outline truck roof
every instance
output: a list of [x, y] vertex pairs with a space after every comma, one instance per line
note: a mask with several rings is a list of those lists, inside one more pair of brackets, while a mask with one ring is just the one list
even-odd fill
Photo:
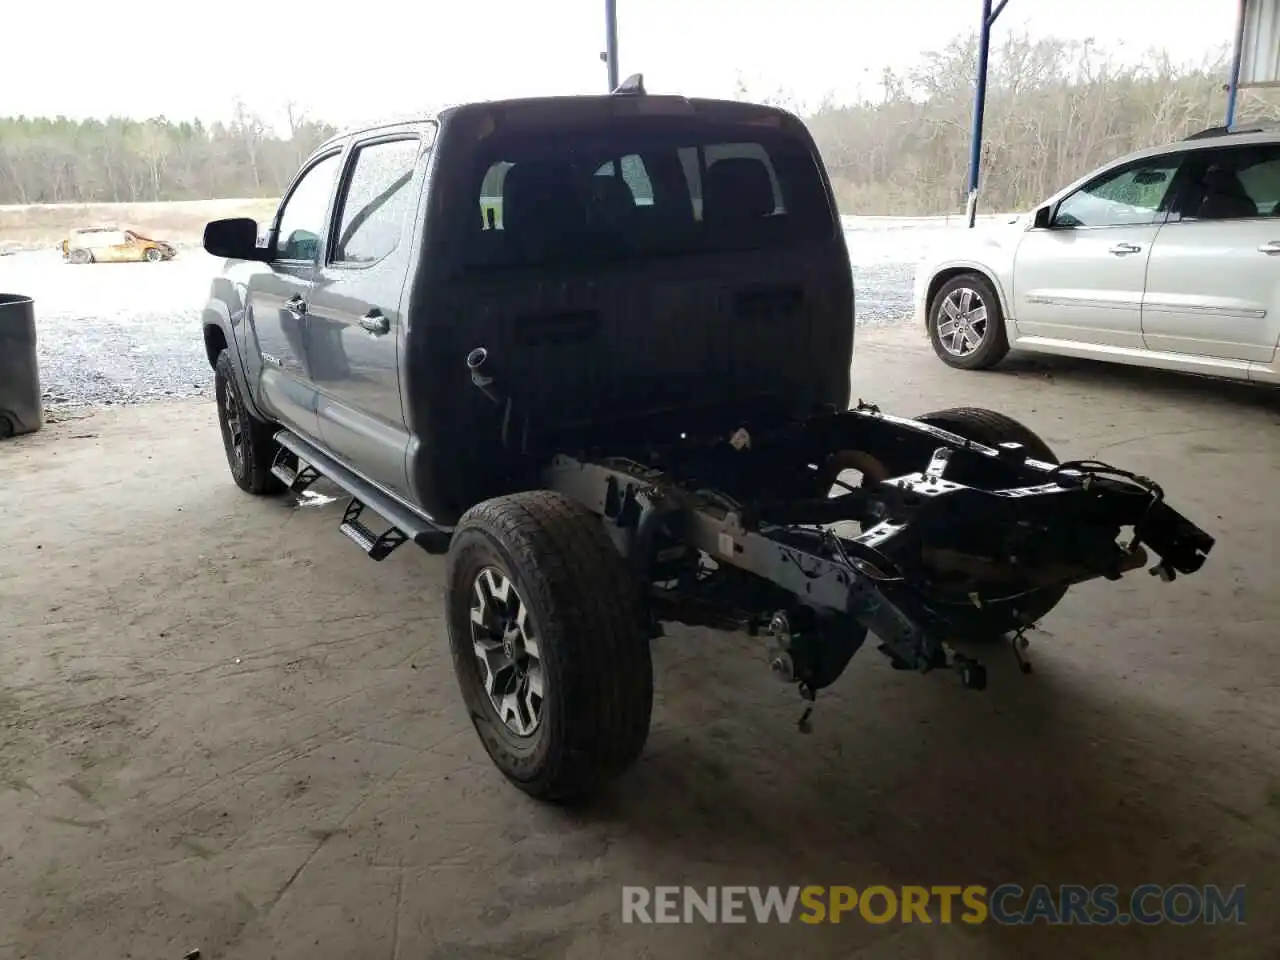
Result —
[[645, 116], [698, 117], [714, 122], [753, 122], [777, 128], [792, 122], [799, 124], [798, 118], [782, 108], [733, 100], [685, 97], [675, 95], [619, 93], [615, 94], [533, 97], [471, 102], [449, 106], [433, 114], [420, 114], [346, 130], [328, 139], [317, 150], [322, 150], [349, 138], [434, 121], [442, 124], [451, 119], [472, 118], [486, 114], [543, 123], [561, 120], [569, 123], [628, 114]]

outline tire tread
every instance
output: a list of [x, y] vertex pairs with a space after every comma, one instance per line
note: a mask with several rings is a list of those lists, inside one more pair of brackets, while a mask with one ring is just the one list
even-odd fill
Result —
[[275, 427], [255, 418], [247, 408], [236, 377], [233, 360], [228, 350], [223, 349], [215, 360], [215, 400], [220, 429], [222, 425], [221, 391], [229, 390], [234, 393], [241, 416], [246, 440], [244, 476], [237, 475], [227, 450], [228, 465], [238, 486], [248, 493], [259, 496], [280, 494], [285, 488], [283, 482], [271, 472], [278, 446], [274, 439]]
[[1010, 416], [990, 409], [977, 407], [955, 407], [928, 413], [914, 419], [948, 430], [975, 442], [990, 446], [1008, 442], [1021, 443], [1031, 458], [1054, 464], [1059, 462], [1057, 457], [1047, 443], [1028, 427]]

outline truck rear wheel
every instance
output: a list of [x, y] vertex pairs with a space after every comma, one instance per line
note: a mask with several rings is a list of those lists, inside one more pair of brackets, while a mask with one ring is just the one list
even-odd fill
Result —
[[520, 789], [542, 800], [569, 800], [582, 796], [629, 767], [638, 757], [648, 736], [653, 696], [652, 662], [638, 591], [622, 559], [594, 514], [573, 500], [551, 491], [533, 491], [487, 501], [472, 508], [459, 521], [449, 550], [446, 595], [448, 631], [456, 675], [475, 729], [496, 767]]
[[[951, 432], [974, 442], [993, 447], [1006, 442], [1019, 442], [1031, 459], [1056, 464], [1060, 461], [1047, 443], [1029, 428], [1007, 415], [983, 408], [959, 407], [934, 412], [915, 418], [919, 421]], [[1018, 626], [1034, 624], [1050, 612], [1066, 595], [1068, 587], [1048, 587], [1031, 591], [1012, 601], [988, 603], [980, 610], [968, 605], [961, 605], [954, 611], [956, 619], [970, 639], [997, 639]], [[947, 477], [959, 483], [972, 483], [974, 478], [966, 478], [961, 470], [953, 474], [949, 469]]]

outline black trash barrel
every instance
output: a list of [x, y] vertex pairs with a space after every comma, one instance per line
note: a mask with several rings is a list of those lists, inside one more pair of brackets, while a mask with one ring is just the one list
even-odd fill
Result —
[[35, 316], [33, 302], [29, 297], [0, 293], [0, 438], [33, 432], [42, 426], [41, 390], [38, 367]]

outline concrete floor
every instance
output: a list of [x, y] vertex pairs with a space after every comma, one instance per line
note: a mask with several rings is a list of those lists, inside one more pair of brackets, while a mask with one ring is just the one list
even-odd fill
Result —
[[[1280, 841], [1280, 720], [1275, 481], [1280, 474], [1276, 393], [1082, 362], [1016, 363], [989, 375], [946, 370], [911, 331], [875, 330], [861, 336], [855, 392], [903, 414], [975, 402], [1021, 416], [1066, 456], [1098, 456], [1158, 478], [1173, 503], [1221, 539], [1204, 572], [1167, 586], [1144, 574], [1074, 589], [1032, 647], [1037, 672], [1022, 678], [1007, 655], [993, 659], [987, 693], [964, 692], [951, 676], [898, 675], [869, 647], [817, 709], [812, 737], [796, 734], [800, 702], [772, 677], [750, 639], [677, 629], [656, 644], [657, 701], [650, 743], [639, 765], [594, 805], [573, 811], [539, 806], [506, 784], [484, 756], [455, 691], [440, 610], [442, 561], [407, 548], [380, 565], [361, 558], [336, 532], [340, 503], [302, 508], [240, 494], [228, 477], [210, 404], [193, 402], [106, 411], [0, 447], [0, 958], [176, 958], [197, 947], [204, 957], [391, 958], [807, 957], [812, 958], [1277, 957]], [[620, 923], [621, 885], [766, 884], [1247, 883], [1247, 927], [1000, 928], [989, 925], [641, 926]]]

